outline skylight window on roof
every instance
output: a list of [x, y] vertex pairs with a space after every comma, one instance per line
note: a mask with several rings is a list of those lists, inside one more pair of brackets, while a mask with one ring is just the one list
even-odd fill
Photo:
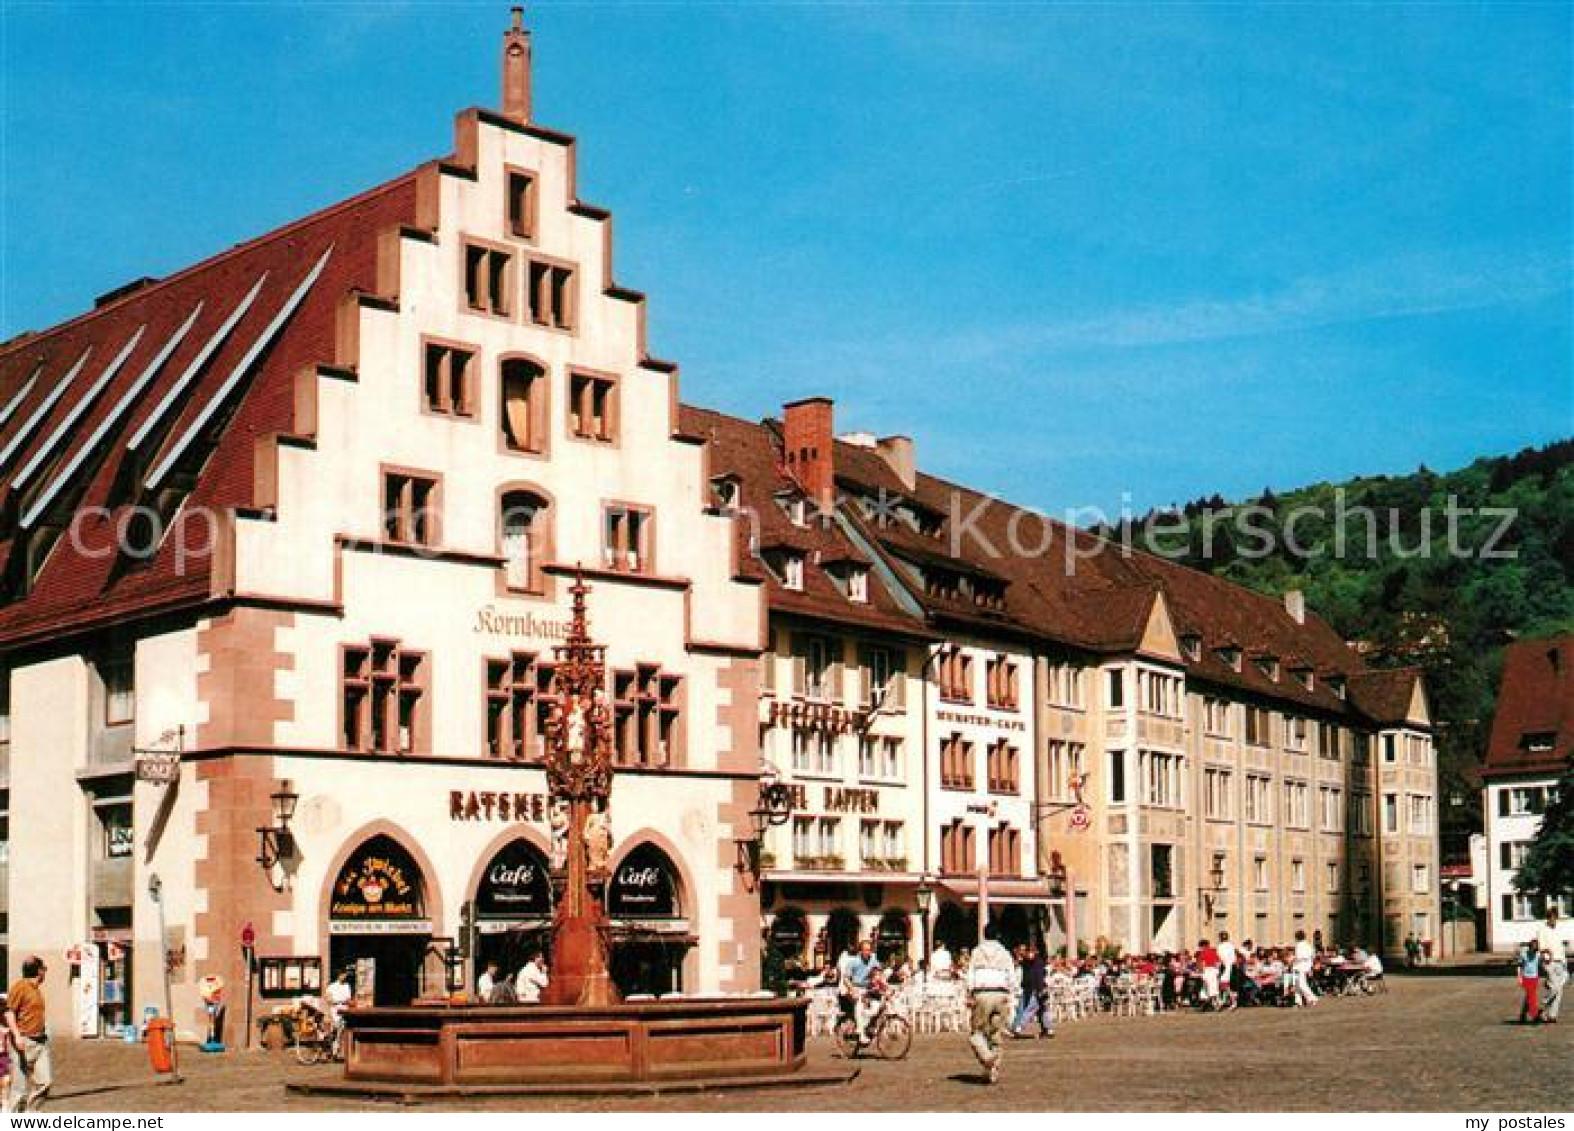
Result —
[[140, 449], [172, 407], [178, 402], [198, 375], [224, 343], [254, 302], [269, 276], [265, 272], [180, 375], [171, 385], [165, 395], [129, 439], [126, 446], [128, 450]]
[[190, 447], [196, 438], [225, 405], [231, 395], [250, 371], [257, 360], [293, 315], [321, 274], [334, 250], [330, 245], [272, 320], [233, 368], [220, 387], [196, 415], [186, 430], [150, 473], [146, 484], [150, 491], [157, 491], [171, 471]]
[[52, 432], [17, 473], [13, 482], [15, 488], [22, 489], [53, 454], [56, 447], [90, 409], [118, 372], [140, 341], [146, 329], [145, 325], [140, 326], [89, 389], [74, 402]]
[[88, 461], [166, 363], [194, 325], [204, 305], [200, 301], [185, 322], [174, 333], [100, 422], [86, 442], [78, 447], [67, 464], [27, 510], [20, 522], [24, 528], [31, 527], [43, 515], [65, 487]]
[[58, 402], [72, 383], [92, 353], [91, 345], [84, 352], [70, 370], [45, 398], [34, 412], [0, 452], [0, 467], [5, 466], [20, 450], [32, 433]]
[[43, 366], [39, 363], [11, 400], [0, 410], [0, 428], [6, 424], [31, 392], [36, 383]]

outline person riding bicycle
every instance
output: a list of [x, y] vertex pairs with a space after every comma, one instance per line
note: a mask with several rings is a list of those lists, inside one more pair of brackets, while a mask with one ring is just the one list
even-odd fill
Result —
[[[868, 1044], [867, 1023], [870, 1017], [866, 1010], [868, 994], [877, 971], [881, 971], [881, 965], [874, 956], [871, 942], [866, 939], [854, 946], [851, 942], [838, 964], [839, 990], [838, 1000], [841, 1016], [854, 1020], [860, 1044]], [[883, 971], [879, 979], [883, 986]]]

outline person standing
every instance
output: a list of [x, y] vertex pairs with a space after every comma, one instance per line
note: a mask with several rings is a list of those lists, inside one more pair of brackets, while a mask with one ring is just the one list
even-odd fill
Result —
[[1205, 1009], [1217, 1010], [1220, 1004], [1221, 959], [1218, 952], [1206, 938], [1199, 941], [1195, 959], [1203, 986], [1203, 1005]]
[[1292, 966], [1294, 977], [1294, 991], [1296, 1004], [1309, 1007], [1319, 1001], [1318, 996], [1311, 988], [1310, 979], [1314, 964], [1315, 954], [1312, 944], [1308, 941], [1304, 930], [1297, 930]]
[[52, 1066], [46, 1020], [46, 1002], [41, 988], [47, 973], [47, 967], [41, 958], [35, 955], [24, 960], [21, 977], [9, 989], [4, 1017], [5, 1026], [18, 1053], [18, 1067], [22, 1082], [22, 1093], [14, 1109], [19, 1112], [38, 1110], [52, 1084]]
[[1558, 935], [1558, 912], [1556, 907], [1549, 907], [1544, 923], [1538, 927], [1536, 944], [1540, 952], [1542, 986], [1540, 1016], [1544, 1024], [1556, 1024], [1559, 1017], [1562, 993], [1568, 980], [1568, 961], [1563, 942]]
[[1540, 953], [1535, 942], [1531, 941], [1523, 944], [1518, 959], [1518, 976], [1523, 995], [1521, 1010], [1519, 1020], [1520, 1024], [1535, 1024], [1540, 1022], [1540, 1011], [1538, 999], [1540, 964]]
[[1220, 940], [1216, 949], [1219, 958], [1221, 972], [1220, 976], [1222, 989], [1226, 990], [1227, 1009], [1235, 1009], [1240, 988], [1236, 976], [1239, 954], [1227, 931], [1220, 931]]
[[1002, 1037], [1010, 1024], [1010, 991], [1015, 976], [1011, 954], [999, 943], [994, 923], [988, 923], [984, 929], [985, 941], [972, 953], [967, 972], [967, 983], [972, 1003], [970, 1044], [975, 1056], [986, 1071], [989, 1083], [998, 1082], [1002, 1048]]
[[517, 975], [515, 983], [515, 995], [518, 1002], [529, 1004], [535, 1004], [541, 1001], [543, 992], [549, 984], [549, 976], [542, 951], [539, 947], [533, 949], [526, 964]]

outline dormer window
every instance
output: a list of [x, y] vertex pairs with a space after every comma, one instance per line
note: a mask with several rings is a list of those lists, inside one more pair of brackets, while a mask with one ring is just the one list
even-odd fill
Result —
[[1276, 682], [1280, 679], [1280, 662], [1278, 658], [1270, 655], [1254, 657], [1254, 662], [1261, 673], [1268, 678]]
[[1533, 753], [1548, 753], [1553, 750], [1555, 743], [1555, 735], [1550, 732], [1537, 732], [1524, 735], [1524, 744], [1527, 751]]
[[1242, 668], [1242, 650], [1234, 646], [1226, 646], [1217, 650], [1217, 655], [1221, 661], [1234, 671], [1240, 672]]
[[863, 567], [855, 566], [848, 569], [846, 576], [847, 580], [847, 595], [849, 600], [859, 603], [867, 603], [869, 599], [868, 570]]
[[1338, 698], [1342, 700], [1346, 699], [1347, 689], [1345, 679], [1341, 676], [1330, 676], [1325, 679], [1325, 682], [1333, 694]]
[[806, 498], [791, 494], [777, 495], [777, 501], [790, 522], [799, 527], [808, 527], [808, 502]]
[[783, 584], [786, 588], [797, 591], [802, 591], [804, 587], [804, 559], [802, 554], [789, 552], [783, 555], [781, 569]]
[[1185, 634], [1180, 637], [1180, 642], [1183, 653], [1188, 660], [1195, 661], [1200, 660], [1201, 646], [1201, 637], [1195, 634]]
[[729, 512], [737, 509], [741, 500], [741, 484], [736, 476], [724, 475], [712, 478], [710, 486], [713, 500], [716, 507], [723, 512]]
[[1292, 675], [1301, 686], [1307, 690], [1312, 690], [1314, 685], [1314, 673], [1312, 669], [1303, 667], [1292, 669]]

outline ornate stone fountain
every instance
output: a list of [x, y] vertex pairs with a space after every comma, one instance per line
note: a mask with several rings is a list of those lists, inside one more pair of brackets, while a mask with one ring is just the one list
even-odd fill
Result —
[[403, 1096], [588, 1092], [598, 1093], [842, 1082], [849, 1072], [804, 1073], [807, 999], [714, 997], [621, 1003], [607, 968], [608, 923], [603, 902], [611, 847], [609, 804], [613, 779], [611, 729], [605, 697], [605, 649], [588, 636], [587, 587], [579, 576], [572, 588], [574, 618], [564, 643], [556, 647], [560, 700], [547, 729], [546, 771], [553, 807], [568, 814], [559, 845], [564, 861], [563, 890], [555, 917], [550, 984], [541, 1005], [426, 1004], [356, 1010], [347, 1014], [348, 1046], [343, 1082], [294, 1084], [295, 1090]]

